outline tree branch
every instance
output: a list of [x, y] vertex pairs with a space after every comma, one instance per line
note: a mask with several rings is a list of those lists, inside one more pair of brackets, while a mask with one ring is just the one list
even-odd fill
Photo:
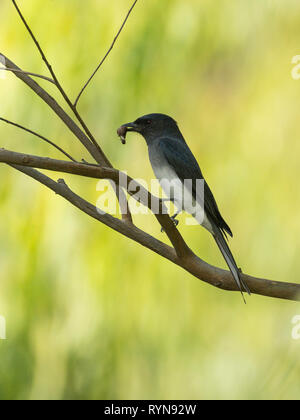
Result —
[[[51, 84], [55, 84], [54, 80], [50, 78], [36, 73], [20, 70], [15, 70], [15, 72], [20, 72], [25, 74], [30, 75], [34, 77], [40, 78], [47, 81], [53, 83]], [[0, 67], [0, 70], [3, 71], [12, 71], [11, 69], [4, 67]]]
[[167, 213], [167, 210], [162, 200], [159, 199], [151, 194], [141, 185], [126, 175], [121, 176], [121, 174], [117, 169], [100, 167], [96, 165], [91, 165], [83, 163], [77, 163], [64, 161], [14, 152], [3, 149], [0, 149], [0, 162], [20, 165], [42, 169], [44, 169], [78, 175], [91, 178], [100, 179], [107, 179], [113, 181], [115, 185], [120, 185], [120, 179], [127, 183], [121, 187], [125, 187], [130, 195], [135, 196], [136, 191], [140, 191], [139, 198], [143, 205], [151, 209], [151, 203], [158, 209], [159, 213], [155, 214], [156, 218], [163, 228], [168, 236], [176, 251], [178, 256], [183, 257], [190, 254], [191, 251], [184, 241], [182, 237]]
[[105, 61], [109, 55], [113, 48], [117, 40], [126, 24], [126, 23], [138, 0], [135, 0], [128, 12], [121, 26], [110, 47], [102, 59], [97, 67], [83, 87], [79, 93], [74, 103], [74, 107], [76, 108], [79, 100], [84, 91]]
[[[154, 238], [136, 227], [125, 224], [111, 215], [99, 213], [96, 207], [89, 203], [73, 192], [61, 181], [57, 183], [45, 175], [30, 167], [33, 166], [43, 169], [58, 171], [94, 178], [106, 178], [111, 179], [116, 182], [119, 177], [120, 172], [110, 168], [102, 168], [92, 165], [67, 162], [17, 153], [1, 149], [0, 152], [0, 162], [6, 163], [12, 166], [16, 169], [32, 177], [63, 197], [79, 209], [94, 218], [122, 234], [165, 258], [181, 267], [190, 273], [195, 277], [211, 285], [227, 291], [238, 291], [232, 275], [229, 271], [218, 268], [207, 263], [198, 257], [190, 250], [182, 256], [178, 255], [173, 248]], [[242, 278], [248, 285], [252, 293], [270, 297], [298, 301], [300, 301], [300, 284], [272, 281], [260, 278], [254, 277], [241, 273]], [[178, 232], [178, 236], [173, 236], [173, 241], [180, 240], [181, 236], [175, 226], [167, 215], [161, 214], [158, 219], [169, 235], [171, 231]], [[154, 199], [149, 192], [146, 206], [149, 206], [149, 198]], [[128, 186], [131, 181], [128, 177]]]
[[[89, 138], [74, 121], [64, 110], [53, 97], [46, 92], [39, 84], [26, 74], [17, 71], [21, 69], [17, 66], [7, 57], [3, 54], [0, 53], [5, 59], [6, 66], [12, 70], [14, 74], [37, 94], [55, 113], [78, 139], [96, 161], [103, 166], [112, 167], [110, 163], [99, 150], [90, 140]], [[132, 224], [132, 217], [126, 200], [124, 197], [124, 192], [120, 190], [120, 195], [119, 200], [123, 219]]]

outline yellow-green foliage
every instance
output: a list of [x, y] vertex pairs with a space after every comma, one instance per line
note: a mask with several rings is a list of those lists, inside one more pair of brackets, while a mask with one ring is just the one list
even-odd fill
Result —
[[[184, 271], [89, 218], [43, 187], [4, 165], [0, 165], [0, 206], [0, 312], [7, 320], [7, 341], [0, 341], [0, 398], [56, 398], [187, 399], [298, 398], [300, 394], [299, 341], [291, 340], [292, 317], [300, 312], [299, 304], [253, 296], [245, 307], [238, 294], [221, 292], [197, 280]], [[135, 177], [150, 179], [152, 175], [144, 141], [135, 135], [128, 136], [127, 146], [122, 146], [115, 133], [118, 126], [148, 112], [165, 112], [176, 118], [214, 192], [222, 212], [234, 232], [230, 245], [243, 272], [278, 280], [299, 282], [300, 263], [299, 254], [300, 219], [299, 170], [300, 143], [299, 138], [300, 81], [292, 78], [292, 57], [300, 54], [300, 0], [218, 0], [140, 0], [113, 52], [82, 98], [79, 108], [112, 162]], [[72, 99], [110, 44], [130, 5], [129, 0], [25, 0], [18, 2]], [[54, 140], [78, 158], [88, 158], [87, 154], [51, 111], [23, 84], [8, 73], [5, 80], [0, 79], [0, 115], [30, 127]], [[48, 74], [10, 1], [0, 0], [0, 50], [25, 70]], [[60, 154], [37, 139], [12, 127], [0, 125], [1, 148], [61, 158]], [[217, 248], [207, 232], [197, 226], [189, 227], [182, 223], [180, 229], [194, 250], [210, 263], [225, 266]], [[93, 203], [97, 201], [96, 181], [65, 176], [66, 181]], [[140, 226], [165, 241], [153, 216], [136, 217]], [[53, 85], [40, 81], [54, 95], [58, 96]]]

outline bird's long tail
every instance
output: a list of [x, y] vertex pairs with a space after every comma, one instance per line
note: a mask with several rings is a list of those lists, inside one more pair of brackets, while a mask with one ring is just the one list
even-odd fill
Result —
[[215, 231], [214, 235], [213, 235], [216, 242], [229, 268], [242, 294], [244, 301], [245, 301], [243, 294], [244, 291], [250, 295], [251, 295], [251, 291], [247, 285], [243, 280], [240, 275], [240, 272], [228, 245], [222, 233], [218, 230], [219, 231]]

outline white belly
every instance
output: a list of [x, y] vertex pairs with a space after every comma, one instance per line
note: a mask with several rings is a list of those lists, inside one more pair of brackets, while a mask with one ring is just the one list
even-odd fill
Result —
[[212, 232], [212, 227], [204, 211], [204, 184], [199, 179], [199, 188], [197, 188], [197, 202], [193, 197], [188, 180], [185, 185], [181, 181], [170, 167], [165, 166], [155, 167], [155, 174], [165, 194], [175, 205], [179, 211], [185, 211], [193, 216], [197, 221], [201, 225], [211, 232]]

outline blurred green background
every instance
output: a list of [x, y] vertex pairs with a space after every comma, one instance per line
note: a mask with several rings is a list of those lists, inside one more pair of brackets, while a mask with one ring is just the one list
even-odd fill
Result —
[[[300, 342], [292, 339], [292, 318], [300, 312], [300, 304], [255, 296], [244, 306], [239, 294], [222, 292], [201, 282], [174, 265], [89, 218], [39, 184], [6, 166], [1, 164], [0, 207], [0, 314], [7, 319], [7, 341], [0, 341], [0, 399], [298, 399], [300, 395]], [[115, 133], [118, 125], [150, 112], [164, 112], [176, 118], [214, 192], [222, 212], [235, 234], [230, 246], [243, 272], [276, 280], [299, 282], [300, 260], [298, 255], [300, 231], [299, 157], [300, 153], [299, 124], [300, 82], [292, 78], [292, 58], [300, 53], [300, 0], [247, 1], [140, 0], [113, 52], [82, 98], [78, 108], [115, 166], [139, 178], [153, 178], [144, 142], [136, 135], [128, 136], [128, 145], [122, 147]], [[69, 95], [73, 98], [107, 49], [130, 6], [130, 0], [24, 0], [19, 2]], [[11, 74], [0, 80], [0, 115], [30, 127], [60, 144], [78, 159], [88, 158], [87, 154], [51, 111], [22, 83]], [[2, 52], [25, 70], [48, 73], [9, 0], [0, 0], [0, 36]], [[60, 158], [60, 154], [28, 134], [1, 124], [1, 148]], [[193, 250], [208, 262], [225, 267], [217, 247], [203, 228], [181, 224], [180, 229]], [[72, 188], [95, 204], [99, 196], [94, 180], [63, 176]], [[162, 240], [166, 240], [152, 215], [135, 217], [138, 225]], [[61, 101], [54, 87], [41, 80], [42, 85]]]

